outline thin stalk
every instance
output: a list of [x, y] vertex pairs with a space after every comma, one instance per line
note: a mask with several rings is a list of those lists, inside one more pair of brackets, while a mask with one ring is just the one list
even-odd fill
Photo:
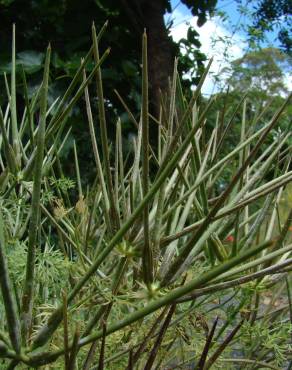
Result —
[[[161, 239], [160, 242], [160, 246], [161, 248], [165, 248], [167, 244], [190, 233], [199, 227], [199, 226], [203, 221], [203, 219], [200, 220], [186, 227], [182, 230], [181, 231], [174, 234], [172, 234]], [[257, 213], [256, 213], [249, 217], [251, 219], [257, 216]], [[220, 219], [221, 212], [220, 214], [218, 211], [217, 219]], [[242, 227], [244, 224], [245, 223], [241, 223], [240, 227]]]
[[124, 171], [124, 166], [123, 149], [122, 140], [123, 142], [122, 136], [122, 132], [121, 123], [120, 119], [118, 119], [117, 124], [116, 130], [117, 130], [118, 157], [119, 169], [119, 175], [120, 187], [122, 203], [122, 210], [123, 218], [124, 220], [128, 218], [128, 215], [126, 191], [127, 191], [125, 186], [126, 178]]
[[94, 341], [91, 346], [85, 361], [83, 366], [82, 370], [89, 370], [92, 362], [93, 362], [95, 353], [97, 348], [98, 341]]
[[34, 294], [35, 274], [34, 270], [35, 268], [35, 256], [37, 237], [40, 225], [40, 202], [42, 178], [42, 167], [44, 155], [46, 118], [49, 71], [51, 49], [50, 44], [47, 49], [42, 87], [40, 106], [40, 119], [38, 131], [36, 158], [34, 169], [34, 178], [31, 209], [31, 217], [29, 226], [28, 247], [26, 269], [26, 275], [24, 284], [24, 288], [22, 300], [22, 308], [21, 312], [22, 326], [22, 332], [23, 340], [27, 341], [27, 336], [31, 327], [32, 319], [32, 314]]
[[208, 334], [205, 344], [205, 345], [201, 354], [198, 365], [194, 367], [196, 368], [194, 369], [203, 370], [204, 370], [205, 363], [207, 359], [208, 352], [209, 352], [214, 335], [216, 327], [217, 326], [219, 317], [216, 317], [216, 318], [209, 333]]
[[[95, 70], [96, 84], [96, 88], [98, 100], [98, 106], [100, 126], [101, 139], [102, 149], [103, 158], [104, 162], [105, 180], [107, 187], [109, 197], [110, 207], [110, 212], [112, 219], [112, 228], [111, 226], [112, 235], [120, 226], [120, 222], [115, 203], [114, 196], [114, 191], [112, 181], [110, 163], [108, 145], [107, 131], [106, 122], [104, 102], [103, 87], [102, 83], [101, 70], [100, 66]], [[98, 43], [94, 23], [92, 26], [93, 49], [94, 59], [97, 66], [100, 62]]]
[[17, 111], [16, 106], [17, 108], [16, 95], [16, 57], [15, 36], [15, 24], [13, 24], [12, 46], [12, 57], [11, 78], [11, 93], [10, 102], [12, 130], [12, 134], [13, 148], [15, 152], [17, 161], [18, 162], [20, 158], [19, 157], [20, 153], [19, 142], [19, 136], [17, 124]]
[[[79, 253], [81, 253], [79, 246], [70, 238], [64, 230], [65, 229], [61, 227], [55, 219], [45, 207], [45, 206], [41, 204], [40, 207], [41, 207], [41, 211], [47, 216], [52, 225], [56, 227], [57, 231], [59, 231], [62, 236], [70, 245], [72, 245], [75, 250]], [[83, 255], [83, 258], [87, 258], [86, 257], [83, 253], [82, 257], [80, 254], [80, 256], [81, 260]]]
[[[83, 59], [81, 64], [75, 74], [70, 84], [62, 98], [57, 108], [55, 113], [50, 122], [48, 126], [51, 126], [56, 118], [58, 116], [65, 104], [67, 99], [70, 97], [75, 87], [79, 81], [82, 76], [83, 71], [85, 67], [89, 61], [92, 56], [93, 52], [93, 46], [91, 46], [91, 47], [87, 54]], [[108, 25], [108, 21], [106, 21], [100, 30], [100, 31], [97, 37], [97, 41], [99, 42], [99, 41], [102, 37]]]
[[0, 128], [2, 135], [3, 145], [3, 149], [6, 159], [8, 168], [10, 172], [16, 175], [17, 169], [18, 168], [16, 159], [14, 151], [11, 145], [10, 145], [8, 137], [9, 137], [8, 133], [5, 126], [3, 114], [1, 108], [0, 109]]
[[[133, 354], [133, 358], [132, 360], [133, 366], [136, 364], [139, 358], [143, 353], [147, 345], [147, 344], [151, 339], [155, 332], [155, 331], [163, 318], [167, 310], [167, 307], [165, 307], [160, 314], [153, 324], [150, 329], [147, 333], [139, 346], [137, 344], [138, 348], [137, 351]], [[129, 366], [126, 370], [130, 370]], [[133, 347], [131, 350], [132, 350], [135, 348]]]
[[259, 231], [261, 226], [265, 219], [272, 203], [273, 199], [273, 194], [269, 194], [266, 198], [265, 202], [261, 210], [252, 226], [250, 227], [249, 234], [247, 234], [244, 240], [244, 242], [240, 248], [242, 250], [243, 250], [250, 247], [254, 241], [255, 236], [256, 236]]
[[[116, 89], [114, 92], [117, 96], [121, 103], [123, 107], [126, 111], [129, 116], [130, 119], [133, 123], [136, 129], [139, 130], [139, 125], [134, 116], [125, 102]], [[149, 142], [149, 150], [151, 153], [152, 158], [153, 158], [158, 166], [159, 166], [159, 163], [158, 158], [156, 158], [155, 154]], [[160, 124], [158, 122], [158, 124], [160, 128]], [[151, 116], [150, 114], [149, 112], [149, 116]]]
[[75, 331], [74, 337], [71, 350], [70, 355], [68, 366], [68, 370], [75, 370], [76, 368], [76, 364], [78, 351], [79, 349], [78, 345], [79, 337], [79, 328], [77, 327]]
[[[86, 104], [86, 108], [89, 127], [90, 134], [93, 150], [96, 166], [97, 172], [101, 186], [103, 196], [103, 200], [105, 205], [105, 219], [107, 226], [109, 230], [111, 229], [110, 224], [111, 226], [110, 215], [109, 213], [110, 209], [109, 196], [107, 191], [104, 177], [100, 158], [96, 139], [92, 113], [89, 94], [87, 85], [84, 90]], [[86, 81], [86, 74], [84, 70], [83, 76], [83, 80]]]
[[224, 209], [225, 207], [222, 210], [222, 211], [217, 214], [214, 219], [219, 219], [232, 213], [236, 210], [242, 208], [260, 198], [277, 190], [281, 187], [291, 182], [292, 178], [292, 173], [288, 173], [288, 176], [284, 175], [262, 186], [249, 193], [242, 201], [235, 205], [230, 208]]
[[241, 320], [236, 326], [227, 336], [224, 340], [219, 346], [218, 348], [209, 359], [206, 364], [203, 370], [207, 370], [211, 368], [211, 367], [222, 353], [224, 350], [233, 339], [241, 327], [244, 321], [245, 320]]
[[176, 99], [176, 95], [177, 71], [177, 66], [178, 62], [177, 57], [174, 62], [174, 66], [172, 82], [171, 88], [170, 105], [169, 110], [168, 125], [168, 129], [169, 137], [173, 136], [172, 135], [174, 125], [175, 107]]
[[67, 301], [67, 295], [65, 292], [63, 295], [63, 303], [64, 311], [63, 320], [63, 324], [64, 344], [64, 356], [65, 370], [69, 370], [69, 361], [70, 357], [69, 348], [68, 329], [68, 320]]
[[[75, 94], [64, 108], [62, 112], [56, 117], [56, 115], [54, 119], [52, 118], [49, 124], [48, 129], [48, 134], [46, 140], [48, 140], [51, 136], [57, 130], [59, 125], [63, 123], [68, 117], [68, 116], [72, 110], [72, 109], [76, 103], [82, 95], [86, 86], [89, 84], [95, 75], [96, 72], [110, 53], [110, 48], [107, 48], [99, 60], [99, 62], [95, 65], [93, 69], [87, 78], [80, 86]], [[82, 70], [83, 72], [83, 67]]]
[[176, 201], [168, 211], [168, 213], [172, 213], [175, 208], [180, 204], [185, 201], [186, 198], [196, 189], [197, 189], [202, 182], [209, 178], [212, 173], [219, 169], [233, 157], [238, 154], [241, 150], [259, 136], [267, 129], [269, 125], [266, 125], [261, 129], [251, 136], [243, 143], [241, 144], [232, 151], [225, 157], [219, 161], [212, 167], [203, 174], [201, 178], [196, 180], [195, 182], [185, 194]]
[[230, 128], [230, 127], [234, 120], [238, 111], [242, 104], [246, 99], [247, 93], [245, 93], [242, 97], [235, 109], [222, 134], [219, 139], [216, 149], [216, 151], [212, 159], [212, 162], [214, 162], [221, 148], [227, 133]]
[[196, 90], [193, 95], [177, 127], [175, 132], [169, 145], [168, 151], [165, 154], [162, 163], [158, 172], [157, 176], [159, 176], [162, 169], [163, 169], [176, 146], [182, 131], [183, 127], [193, 108], [198, 98], [203, 84], [206, 78], [212, 63], [213, 59], [211, 58], [196, 88]]
[[[283, 243], [288, 232], [289, 228], [291, 224], [292, 216], [292, 208], [291, 208], [289, 213], [283, 226], [278, 239], [274, 247], [276, 252], [279, 250], [281, 251], [288, 247], [290, 246], [283, 247]], [[287, 254], [283, 256], [280, 260], [280, 262], [284, 259], [286, 259], [288, 254], [288, 251]], [[276, 262], [272, 260], [272, 264]], [[263, 257], [264, 256], [267, 254], [263, 253]], [[264, 267], [266, 266], [264, 263]]]
[[157, 203], [157, 207], [154, 222], [154, 226], [152, 234], [152, 239], [153, 257], [155, 266], [154, 267], [155, 273], [156, 273], [158, 258], [159, 260], [160, 250], [160, 241], [162, 225], [162, 220], [164, 205], [165, 195], [166, 197], [165, 190], [165, 184], [163, 184], [159, 191]]
[[[265, 242], [255, 247], [250, 249], [241, 255], [239, 255], [213, 268], [209, 272], [204, 273], [180, 287], [174, 289], [162, 297], [150, 302], [142, 308], [130, 314], [121, 320], [108, 326], [107, 331], [107, 335], [110, 334], [127, 326], [146, 316], [160, 308], [166, 305], [171, 304], [179, 298], [187, 294], [193, 290], [220, 276], [223, 272], [227, 271], [250, 258], [266, 248], [271, 247], [276, 241], [271, 241], [269, 242]], [[82, 346], [102, 337], [102, 332], [100, 331], [87, 337], [81, 339], [79, 344]]]
[[[236, 215], [236, 221], [234, 231], [234, 242], [233, 240], [231, 255], [233, 256], [237, 254], [237, 250], [239, 235], [239, 221], [241, 212], [239, 210]], [[243, 104], [243, 109], [241, 127], [241, 132], [240, 143], [244, 142], [244, 141], [246, 137], [246, 99], [244, 99]], [[240, 168], [246, 159], [248, 146], [243, 148], [243, 149], [239, 154], [239, 168]], [[242, 175], [238, 185], [234, 190], [238, 192], [242, 190], [243, 186], [247, 181], [247, 170], [246, 173]], [[246, 223], [244, 227], [245, 237], [247, 234], [247, 224]], [[247, 207], [243, 209], [244, 213], [244, 218], [246, 221], [246, 214], [245, 214]]]
[[[168, 344], [166, 347], [166, 350], [162, 353], [156, 366], [154, 370], [159, 370], [161, 369], [161, 365], [170, 352], [169, 352], [174, 345], [178, 338], [176, 335]], [[169, 368], [168, 370], [170, 370]]]
[[253, 149], [243, 164], [234, 176], [230, 182], [226, 189], [217, 201], [206, 217], [204, 221], [200, 226], [194, 235], [190, 239], [182, 250], [178, 258], [173, 262], [163, 280], [161, 285], [167, 285], [169, 281], [171, 281], [172, 276], [175, 274], [186, 259], [194, 246], [203, 234], [210, 224], [230, 194], [234, 187], [240, 179], [245, 170], [246, 170], [257, 152], [266, 138], [269, 132], [273, 129], [277, 122], [281, 114], [286, 107], [292, 95], [292, 92], [276, 113], [272, 119], [269, 125], [260, 137], [258, 141]]
[[126, 111], [129, 116], [130, 119], [134, 125], [137, 130], [139, 129], [139, 125], [136, 120], [130, 109], [127, 105], [124, 100], [121, 96], [118, 91], [114, 89], [114, 92], [117, 96], [121, 103], [123, 107]]
[[[292, 244], [291, 244], [287, 246], [276, 250], [270, 253], [260, 257], [248, 263], [247, 263], [243, 266], [238, 267], [233, 270], [231, 269], [227, 271], [220, 276], [220, 280], [222, 279], [226, 279], [231, 277], [246, 270], [259, 265], [260, 264], [273, 259], [274, 258], [282, 255], [287, 252], [290, 252], [292, 249]], [[276, 246], [279, 239], [279, 237], [273, 242], [274, 244], [273, 248], [274, 247]]]
[[131, 175], [130, 188], [130, 193], [131, 209], [133, 212], [135, 204], [134, 201], [136, 200], [138, 191], [138, 181], [140, 174], [140, 170], [139, 166], [140, 162], [142, 137], [142, 125], [140, 124], [138, 131], [137, 139], [133, 140], [134, 148], [135, 153], [134, 160], [132, 167]]
[[[153, 184], [149, 191], [136, 208], [128, 219], [98, 256], [89, 269], [84, 275], [76, 284], [74, 288], [68, 296], [68, 304], [75, 298], [78, 293], [96, 271], [100, 265], [123, 237], [141, 214], [146, 204], [155, 197], [158, 190], [170, 173], [174, 168], [188, 146], [193, 136], [203, 122], [205, 115], [211, 104], [210, 102], [202, 116], [198, 121], [197, 126], [194, 126], [176, 152], [172, 156], [157, 179]], [[63, 309], [61, 305], [51, 315], [46, 325], [41, 328], [36, 336], [33, 344], [33, 348], [36, 348], [46, 343], [57, 328], [62, 320], [62, 313]]]
[[156, 340], [155, 343], [154, 343], [147, 361], [145, 365], [144, 370], [151, 370], [158, 352], [161, 346], [163, 338], [164, 337], [169, 326], [173, 315], [175, 311], [176, 306], [174, 303], [170, 308], [168, 313], [160, 329]]
[[192, 301], [197, 298], [203, 296], [234, 287], [238, 287], [238, 286], [261, 277], [276, 273], [280, 273], [281, 271], [285, 271], [285, 268], [292, 265], [292, 260], [291, 258], [282, 262], [270, 267], [263, 269], [251, 274], [238, 278], [224, 282], [215, 284], [204, 288], [198, 289], [193, 292], [189, 295], [185, 297], [180, 298], [177, 303]]
[[[215, 219], [220, 215], [224, 213], [225, 209], [235, 209], [236, 206], [232, 207], [232, 205], [236, 203], [236, 201], [240, 200], [245, 194], [265, 173], [269, 169], [274, 157], [277, 155], [281, 147], [285, 142], [288, 138], [289, 134], [284, 136], [280, 143], [265, 162], [261, 166], [255, 173], [248, 182], [242, 189], [242, 190], [236, 193], [230, 204], [222, 208], [214, 218]], [[273, 191], [271, 185], [288, 175], [285, 174], [258, 188], [248, 194], [249, 197], [256, 192], [263, 191], [261, 190], [265, 188], [269, 188], [268, 193]], [[182, 202], [180, 201], [175, 203], [175, 205], [170, 207], [166, 214], [171, 213], [176, 206]], [[198, 188], [199, 184], [196, 186], [192, 186], [192, 191]], [[220, 197], [217, 197], [212, 204], [217, 202]], [[179, 198], [184, 199], [186, 195], [184, 195]], [[247, 204], [248, 203], [254, 200], [248, 200]], [[189, 194], [189, 190], [185, 193], [185, 194]], [[230, 213], [228, 210], [226, 214]], [[267, 194], [265, 193], [259, 196]], [[239, 208], [241, 208], [241, 204]]]
[[87, 223], [86, 230], [84, 245], [84, 254], [87, 255], [88, 247], [91, 231], [93, 224], [93, 219], [96, 212], [98, 201], [98, 193], [99, 195], [98, 189], [95, 193], [92, 207], [91, 207]]
[[[290, 322], [292, 325], [292, 303], [291, 294], [290, 283], [288, 277], [285, 278], [287, 294], [288, 298], [289, 310], [289, 316]], [[290, 359], [289, 362], [287, 370], [290, 370], [292, 367], [292, 359]], [[292, 342], [292, 332], [291, 335], [290, 342]]]
[[57, 107], [56, 111], [53, 115], [49, 123], [48, 122], [48, 127], [54, 126], [54, 125], [57, 119], [58, 120], [62, 110], [64, 107], [67, 99], [71, 96], [73, 91], [79, 80], [82, 75], [84, 69], [86, 65], [90, 59], [92, 55], [93, 49], [92, 45], [90, 49], [90, 50], [82, 61], [70, 84]]
[[78, 157], [77, 152], [75, 139], [73, 143], [74, 155], [75, 165], [77, 181], [79, 195], [79, 199], [82, 199], [83, 195], [82, 187], [81, 182], [80, 172], [79, 165]]
[[129, 352], [129, 358], [128, 365], [127, 369], [130, 370], [134, 370], [133, 363], [133, 352], [131, 349]]
[[[81, 64], [78, 69], [73, 78], [70, 84], [62, 98], [51, 120], [48, 125], [49, 127], [54, 124], [54, 123], [58, 117], [62, 109], [65, 105], [66, 101], [71, 95], [75, 87], [79, 81], [79, 80], [82, 76], [83, 71], [92, 56], [93, 52], [93, 46], [91, 46], [91, 47], [87, 54], [82, 60]], [[106, 21], [100, 30], [97, 36], [97, 42], [99, 42], [103, 35], [108, 25], [108, 21]]]
[[12, 346], [16, 353], [20, 353], [21, 345], [20, 325], [19, 320], [17, 313], [17, 308], [15, 300], [13, 296], [13, 290], [9, 274], [7, 262], [5, 254], [5, 241], [4, 226], [2, 214], [0, 211], [0, 282], [3, 300], [6, 316], [9, 335]]
[[33, 147], [34, 143], [34, 131], [32, 114], [31, 109], [31, 105], [29, 101], [28, 94], [28, 90], [25, 73], [23, 67], [22, 69], [22, 77], [24, 89], [24, 96], [26, 108], [26, 119], [28, 123], [30, 142], [30, 143]]
[[99, 359], [98, 370], [104, 370], [104, 362], [105, 352], [106, 334], [106, 323], [104, 323], [103, 326], [102, 331], [103, 329], [103, 334], [101, 344]]
[[[117, 294], [118, 291], [123, 278], [127, 267], [129, 262], [127, 257], [123, 257], [119, 262], [116, 271], [114, 278], [113, 277], [112, 288], [111, 286], [113, 296]], [[97, 324], [104, 313], [107, 312], [107, 316], [112, 308], [113, 302], [109, 303], [101, 306], [98, 310], [91, 318], [87, 324], [83, 333], [82, 337], [89, 335], [92, 330], [96, 324]]]
[[[143, 48], [142, 53], [142, 125], [142, 181], [143, 197], [148, 193], [149, 189], [149, 153], [148, 149], [149, 141], [149, 129], [148, 106], [148, 72], [147, 49], [147, 36], [144, 30], [142, 41]], [[148, 285], [152, 284], [153, 278], [153, 253], [150, 242], [149, 227], [149, 204], [146, 204], [143, 211], [143, 224], [144, 240], [142, 260], [143, 274], [144, 282]]]

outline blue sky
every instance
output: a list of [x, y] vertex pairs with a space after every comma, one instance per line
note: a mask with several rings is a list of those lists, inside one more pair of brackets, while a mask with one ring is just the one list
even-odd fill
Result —
[[[234, 24], [235, 23], [239, 20], [246, 23], [250, 24], [251, 20], [246, 17], [244, 17], [240, 19], [240, 14], [238, 10], [238, 5], [235, 0], [218, 0], [217, 5], [217, 9], [226, 12], [229, 17], [234, 20]], [[266, 38], [267, 38], [267, 42], [264, 42], [262, 46], [266, 46], [270, 44], [272, 44], [277, 47], [280, 46], [279, 41], [277, 38], [277, 29], [274, 30], [265, 34]], [[252, 1], [246, 1], [246, 3], [250, 3], [250, 9], [253, 3]], [[246, 34], [239, 32], [243, 37]]]
[[[241, 16], [238, 10], [238, 3], [234, 0], [218, 0], [216, 8], [217, 10], [225, 12], [230, 19], [230, 23], [235, 27], [238, 22], [242, 24], [250, 24], [251, 20], [246, 17]], [[183, 4], [178, 0], [171, 0], [172, 8], [178, 10], [189, 20], [192, 16], [190, 10]], [[277, 32], [276, 30], [268, 33], [266, 35], [268, 41], [262, 45], [265, 46], [269, 43], [271, 43], [275, 46], [279, 46], [279, 42], [277, 39]], [[237, 33], [241, 35], [242, 37], [246, 37], [246, 34], [239, 29], [237, 29]], [[230, 28], [230, 24], [226, 23], [226, 28]], [[250, 9], [253, 3], [247, 0], [246, 3], [251, 3]], [[242, 4], [244, 1], [242, 0]]]
[[[227, 15], [227, 19], [223, 21], [217, 17], [213, 17], [206, 22], [202, 27], [198, 28], [196, 24], [196, 18], [193, 17], [189, 9], [178, 0], [171, 0], [173, 13], [165, 16], [166, 22], [171, 18], [173, 21], [173, 26], [171, 29], [171, 34], [174, 40], [177, 41], [185, 36], [190, 23], [196, 29], [200, 36], [201, 45], [201, 49], [209, 58], [213, 57], [214, 59], [211, 69], [211, 74], [207, 79], [202, 90], [205, 95], [213, 94], [221, 88], [218, 84], [215, 84], [212, 75], [220, 74], [222, 81], [222, 70], [227, 67], [232, 60], [242, 57], [248, 46], [246, 41], [248, 37], [238, 25], [247, 25], [247, 22], [251, 22], [249, 17], [241, 16], [237, 8], [237, 4], [235, 0], [219, 0], [217, 4], [217, 9], [224, 11]], [[261, 46], [273, 45], [280, 46], [275, 41], [277, 32], [270, 32], [268, 36], [269, 41]], [[292, 76], [287, 74], [286, 83], [290, 88], [292, 85]]]

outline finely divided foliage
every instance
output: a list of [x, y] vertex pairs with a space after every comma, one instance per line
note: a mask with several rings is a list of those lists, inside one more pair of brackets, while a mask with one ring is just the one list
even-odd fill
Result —
[[[1, 286], [0, 357], [3, 368], [45, 367], [55, 369], [166, 369], [185, 368], [208, 369], [212, 367], [277, 368], [288, 361], [291, 306], [289, 272], [292, 262], [292, 241], [291, 237], [292, 211], [286, 216], [278, 210], [283, 191], [292, 178], [291, 165], [291, 126], [285, 131], [276, 130], [290, 100], [290, 95], [270, 120], [265, 118], [265, 109], [247, 114], [247, 96], [234, 108], [230, 120], [225, 119], [225, 104], [214, 123], [209, 116], [214, 98], [207, 102], [202, 101], [200, 91], [212, 62], [208, 66], [190, 101], [185, 100], [175, 62], [168, 96], [161, 96], [159, 117], [153, 117], [149, 111], [147, 53], [147, 36], [145, 31], [142, 41], [142, 84], [141, 117], [134, 117], [123, 98], [116, 92], [136, 130], [129, 153], [125, 151], [120, 119], [116, 124], [116, 137], [113, 145], [109, 145], [102, 79], [102, 66], [109, 53], [108, 49], [100, 58], [99, 41], [107, 25], [98, 34], [92, 25], [92, 47], [82, 61], [65, 94], [49, 106], [48, 97], [51, 47], [47, 49], [42, 84], [30, 99], [24, 75], [15, 74], [15, 27], [13, 33], [11, 87], [5, 74], [9, 104], [0, 110], [1, 148], [0, 165], [0, 282]], [[78, 159], [78, 146], [74, 145], [75, 181], [66, 177], [62, 165], [62, 150], [70, 134], [70, 112], [82, 97], [87, 115], [88, 135], [94, 155], [96, 178], [91, 185], [84, 181]], [[234, 124], [241, 125], [241, 134], [236, 144], [227, 155], [221, 155], [221, 148]], [[17, 78], [22, 79], [25, 101], [18, 105]], [[92, 111], [92, 97], [97, 97], [98, 112]], [[150, 131], [157, 133], [155, 145], [149, 141]], [[87, 77], [86, 66], [93, 61], [94, 66]], [[101, 135], [101, 147], [96, 137], [97, 124]], [[268, 295], [273, 291], [278, 292], [274, 299]]]

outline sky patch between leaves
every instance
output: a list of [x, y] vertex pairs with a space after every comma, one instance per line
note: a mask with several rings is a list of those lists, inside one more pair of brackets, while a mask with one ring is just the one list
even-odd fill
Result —
[[[248, 45], [242, 33], [235, 31], [231, 31], [228, 26], [224, 24], [221, 18], [215, 16], [210, 19], [201, 27], [197, 27], [197, 17], [192, 16], [190, 12], [188, 12], [182, 4], [176, 6], [171, 16], [166, 14], [165, 19], [167, 24], [171, 19], [174, 23], [169, 31], [175, 42], [187, 37], [187, 31], [190, 25], [199, 33], [199, 37], [201, 44], [201, 51], [209, 58], [214, 57], [209, 75], [206, 80], [203, 87], [202, 92], [205, 96], [211, 95], [221, 90], [223, 88], [215, 81], [215, 76], [220, 76], [221, 81], [228, 76], [223, 76], [220, 72], [226, 67], [228, 67], [229, 63], [234, 60], [242, 57], [247, 49]], [[285, 74], [285, 82], [289, 90], [292, 90], [292, 75], [287, 71]]]

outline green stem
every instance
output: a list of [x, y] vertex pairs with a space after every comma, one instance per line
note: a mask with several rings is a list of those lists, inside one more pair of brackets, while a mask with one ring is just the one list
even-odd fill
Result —
[[[84, 90], [86, 106], [87, 115], [89, 127], [90, 134], [93, 150], [96, 166], [97, 172], [101, 186], [102, 196], [103, 194], [103, 200], [105, 207], [105, 218], [106, 224], [109, 230], [111, 229], [110, 224], [111, 225], [109, 212], [110, 208], [109, 199], [106, 187], [103, 173], [102, 166], [98, 149], [97, 144], [94, 127], [91, 107], [89, 94], [87, 85]], [[83, 79], [86, 82], [86, 74], [84, 70]]]
[[[149, 190], [149, 153], [148, 149], [149, 141], [149, 130], [148, 107], [148, 83], [147, 38], [146, 32], [144, 32], [142, 42], [143, 47], [142, 56], [142, 179], [143, 197], [147, 194]], [[144, 237], [144, 241], [142, 261], [144, 282], [148, 285], [152, 283], [153, 279], [153, 255], [150, 242], [149, 231], [149, 203], [145, 205], [143, 212]]]
[[17, 124], [17, 120], [16, 99], [16, 58], [15, 53], [16, 55], [15, 40], [15, 24], [13, 24], [12, 48], [12, 60], [11, 81], [11, 97], [10, 101], [11, 117], [12, 132], [13, 148], [15, 152], [17, 161], [19, 160], [19, 156], [20, 152], [19, 147], [19, 140]]
[[2, 135], [3, 145], [3, 149], [6, 159], [8, 168], [12, 174], [16, 175], [17, 171], [17, 164], [15, 155], [14, 151], [12, 147], [9, 143], [8, 134], [5, 126], [3, 114], [1, 107], [0, 110], [0, 128]]
[[[88, 270], [80, 280], [76, 284], [74, 288], [68, 296], [68, 303], [71, 303], [82, 288], [96, 271], [101, 264], [127, 232], [141, 214], [146, 204], [152, 200], [161, 186], [169, 175], [171, 171], [175, 168], [178, 162], [188, 146], [193, 136], [197, 131], [205, 118], [205, 114], [210, 107], [212, 102], [210, 102], [203, 113], [196, 126], [193, 127], [184, 141], [166, 164], [163, 170], [148, 192], [126, 222], [121, 227], [108, 244], [101, 252]], [[36, 336], [32, 346], [33, 349], [40, 347], [46, 343], [57, 328], [62, 320], [62, 315], [63, 309], [61, 305], [53, 312], [48, 321], [39, 331]]]
[[198, 241], [213, 220], [219, 210], [226, 200], [230, 194], [234, 187], [240, 179], [242, 175], [248, 167], [262, 145], [264, 141], [269, 133], [276, 125], [281, 114], [286, 107], [292, 95], [292, 92], [276, 113], [268, 126], [260, 137], [258, 141], [253, 149], [243, 164], [234, 176], [230, 182], [226, 189], [216, 202], [215, 204], [198, 229], [183, 248], [178, 257], [172, 264], [169, 269], [162, 282], [162, 285], [167, 285], [174, 275], [179, 269], [186, 259], [192, 250], [194, 246]]
[[78, 188], [79, 195], [79, 199], [82, 199], [83, 195], [82, 187], [81, 182], [80, 171], [78, 157], [77, 152], [75, 139], [73, 143], [74, 153], [75, 165], [76, 173]]
[[34, 271], [35, 267], [35, 256], [37, 235], [39, 231], [40, 221], [40, 201], [42, 177], [42, 168], [44, 155], [45, 137], [47, 102], [49, 72], [51, 48], [49, 45], [47, 50], [42, 87], [40, 106], [40, 120], [38, 129], [36, 159], [34, 169], [34, 179], [32, 196], [31, 217], [29, 226], [28, 249], [27, 253], [26, 274], [24, 285], [24, 288], [22, 300], [22, 310], [21, 314], [22, 324], [22, 335], [24, 340], [26, 340], [29, 331], [31, 327], [34, 292], [35, 275]]
[[100, 125], [101, 142], [102, 146], [102, 151], [104, 163], [105, 175], [105, 179], [108, 191], [110, 206], [110, 211], [113, 221], [113, 225], [111, 228], [112, 235], [120, 226], [120, 222], [118, 214], [115, 203], [114, 195], [114, 191], [112, 182], [110, 162], [109, 155], [108, 144], [106, 119], [105, 114], [104, 99], [100, 61], [98, 43], [94, 23], [92, 26], [93, 50], [94, 57], [96, 65], [99, 64], [99, 66], [95, 72], [96, 82], [97, 95], [98, 99], [98, 106]]
[[[148, 315], [162, 307], [171, 304], [181, 297], [196, 289], [217, 277], [224, 272], [241, 263], [265, 249], [272, 246], [275, 242], [271, 241], [269, 242], [265, 242], [260, 245], [250, 249], [246, 252], [231, 259], [215, 267], [211, 270], [197, 277], [186, 284], [171, 291], [160, 298], [147, 304], [146, 306], [139, 310], [130, 314], [118, 322], [112, 324], [107, 327], [107, 335], [112, 333], [125, 327]], [[98, 331], [98, 332], [80, 340], [79, 346], [82, 346], [102, 337], [102, 331]]]
[[13, 291], [9, 274], [7, 262], [5, 254], [5, 241], [4, 228], [2, 214], [0, 211], [0, 282], [3, 299], [7, 321], [8, 330], [10, 338], [11, 343], [16, 353], [20, 353], [21, 343], [20, 327], [15, 300], [12, 293]]
[[279, 273], [288, 266], [292, 265], [292, 260], [291, 258], [281, 263], [275, 265], [245, 276], [233, 280], [223, 281], [225, 282], [215, 284], [204, 288], [198, 289], [193, 292], [189, 296], [183, 297], [177, 301], [179, 302], [177, 303], [192, 301], [197, 298], [206, 295], [218, 292], [233, 287], [237, 287], [250, 281], [257, 279], [257, 278], [270, 275], [270, 274]]
[[[108, 326], [105, 334], [108, 335], [126, 327], [143, 318], [164, 306], [172, 304], [180, 298], [194, 290], [204, 285], [226, 271], [244, 262], [261, 251], [274, 245], [275, 241], [269, 241], [250, 249], [246, 252], [231, 259], [213, 268], [209, 271], [192, 280], [186, 284], [171, 291], [160, 298], [149, 303], [141, 309], [130, 314], [121, 320]], [[46, 364], [55, 361], [60, 356], [64, 354], [64, 350], [58, 350], [60, 351], [37, 354], [31, 357], [30, 364], [35, 366], [41, 364]], [[79, 342], [79, 348], [93, 342], [98, 339], [102, 338], [104, 334], [102, 330], [99, 330], [98, 332], [83, 338]], [[59, 317], [61, 313], [59, 309]], [[49, 323], [47, 325], [48, 328]]]
[[30, 143], [33, 147], [34, 143], [34, 132], [33, 121], [32, 112], [31, 107], [32, 109], [32, 104], [30, 104], [28, 96], [28, 89], [24, 69], [22, 66], [22, 78], [24, 89], [24, 96], [25, 104], [27, 111], [26, 116], [26, 120], [28, 124], [29, 134], [30, 139]]
[[[80, 86], [78, 90], [69, 103], [65, 107], [63, 111], [56, 117], [52, 118], [48, 126], [46, 138], [46, 143], [57, 130], [63, 130], [65, 124], [68, 117], [74, 106], [79, 99], [82, 95], [86, 86], [90, 83], [100, 65], [101, 65], [110, 53], [110, 49], [107, 49], [104, 53], [100, 59], [99, 63], [95, 66], [86, 80]], [[23, 172], [23, 179], [28, 179], [32, 172], [34, 167], [34, 163], [36, 155], [36, 150], [34, 150]]]

